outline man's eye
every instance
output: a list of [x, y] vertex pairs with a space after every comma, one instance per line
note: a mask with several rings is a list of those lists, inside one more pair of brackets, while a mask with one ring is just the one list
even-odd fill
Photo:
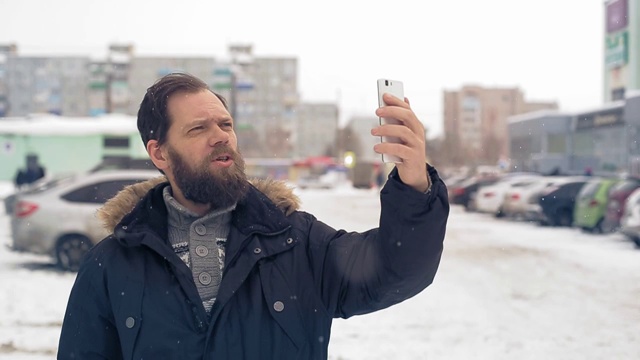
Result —
[[231, 128], [233, 127], [233, 123], [229, 122], [225, 123], [224, 123], [220, 126], [227, 128]]
[[195, 131], [201, 130], [205, 128], [202, 126], [197, 126], [192, 128], [191, 127], [190, 132]]

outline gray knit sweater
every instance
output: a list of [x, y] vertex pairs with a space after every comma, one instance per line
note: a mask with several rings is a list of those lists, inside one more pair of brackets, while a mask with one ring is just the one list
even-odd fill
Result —
[[216, 299], [224, 267], [226, 241], [230, 230], [231, 212], [235, 209], [235, 205], [224, 209], [216, 209], [203, 216], [198, 215], [181, 205], [172, 195], [171, 186], [166, 186], [163, 192], [164, 199], [168, 212], [168, 238], [175, 252], [192, 271], [194, 281], [206, 310], [209, 313]]

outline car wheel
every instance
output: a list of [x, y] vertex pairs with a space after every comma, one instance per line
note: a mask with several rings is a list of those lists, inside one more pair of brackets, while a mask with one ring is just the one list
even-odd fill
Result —
[[571, 227], [573, 222], [573, 214], [570, 210], [566, 209], [560, 211], [559, 212], [556, 219], [555, 218], [555, 223], [557, 226], [566, 227]]
[[604, 234], [605, 232], [605, 228], [604, 219], [600, 219], [597, 223], [593, 229], [593, 232], [599, 234]]
[[476, 211], [475, 210], [476, 208], [475, 201], [474, 199], [469, 199], [464, 205], [465, 211], [470, 212]]
[[56, 246], [56, 252], [57, 264], [61, 269], [69, 271], [77, 271], [85, 255], [91, 247], [91, 243], [89, 239], [82, 235], [73, 234], [75, 235], [66, 235], [60, 238]]

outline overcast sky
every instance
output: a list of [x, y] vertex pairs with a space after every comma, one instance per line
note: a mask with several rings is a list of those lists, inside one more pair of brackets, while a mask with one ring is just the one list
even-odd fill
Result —
[[0, 0], [0, 43], [17, 43], [20, 55], [73, 55], [104, 56], [109, 42], [134, 43], [136, 55], [199, 56], [227, 57], [227, 45], [234, 43], [251, 43], [256, 56], [290, 56], [298, 58], [300, 96], [307, 102], [336, 101], [341, 106], [343, 121], [351, 115], [373, 114], [377, 106], [376, 79], [383, 77], [405, 81], [405, 92], [415, 111], [433, 136], [442, 133], [442, 91], [456, 89], [467, 83], [488, 86], [520, 87], [530, 101], [557, 101], [563, 110], [573, 111], [599, 106], [602, 102], [602, 84], [604, 0], [415, 0], [364, 1], [352, 0], [305, 1], [301, 0], [182, 0], [178, 1], [86, 0]]

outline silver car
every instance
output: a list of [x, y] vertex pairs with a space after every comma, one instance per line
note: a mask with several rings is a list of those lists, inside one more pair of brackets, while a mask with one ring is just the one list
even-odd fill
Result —
[[623, 214], [620, 223], [619, 231], [625, 235], [631, 240], [635, 242], [638, 247], [640, 247], [640, 189], [635, 189], [626, 200]]
[[126, 186], [160, 176], [159, 171], [149, 170], [108, 170], [57, 178], [48, 182], [46, 186], [37, 187], [16, 195], [13, 211], [11, 215], [12, 245], [13, 250], [40, 254], [51, 255], [62, 269], [76, 271], [87, 251], [108, 234], [96, 217], [96, 212], [106, 201], [114, 196]]

